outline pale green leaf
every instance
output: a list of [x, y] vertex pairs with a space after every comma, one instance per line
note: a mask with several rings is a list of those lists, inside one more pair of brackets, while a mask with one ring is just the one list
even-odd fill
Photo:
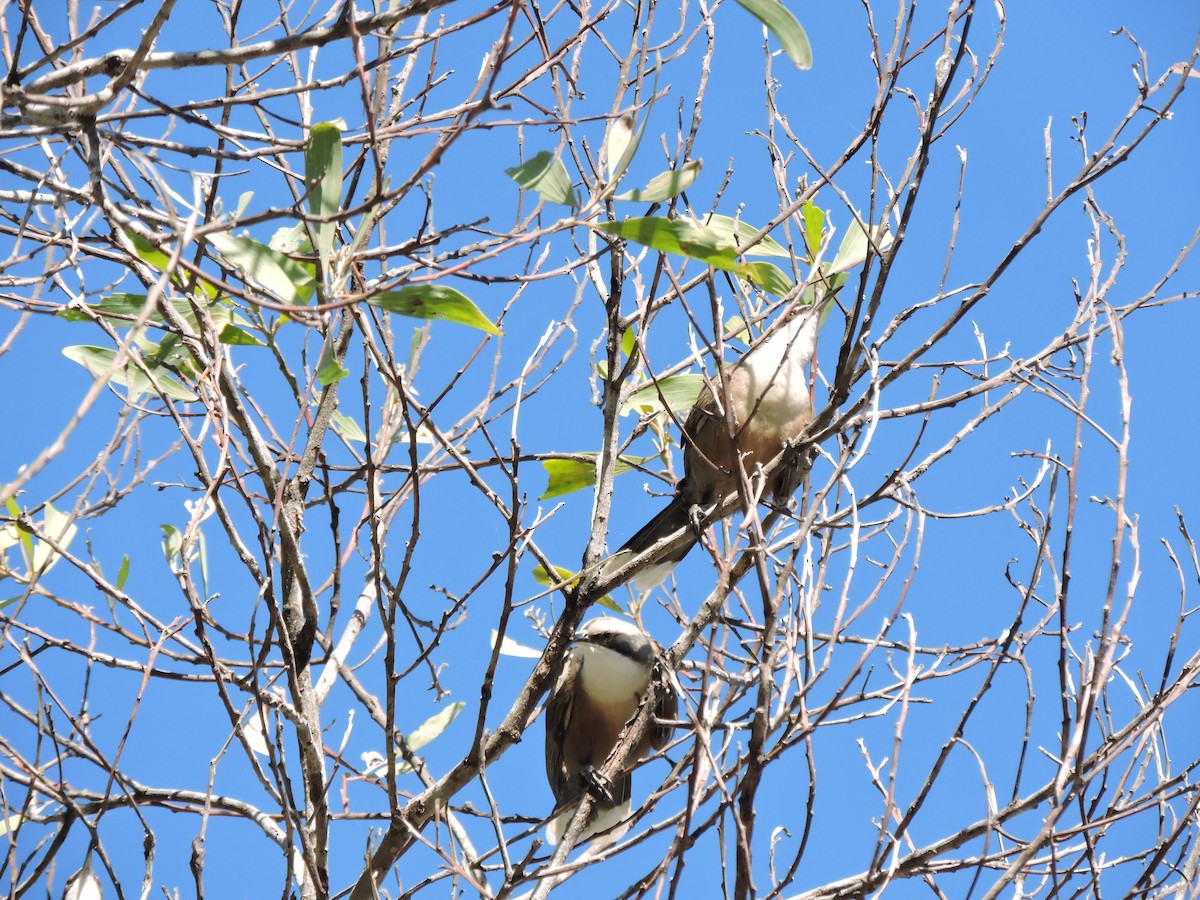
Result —
[[[861, 264], [865, 259], [869, 248], [868, 233], [857, 219], [853, 219], [848, 225], [830, 269], [831, 273], [845, 272]], [[892, 236], [885, 223], [872, 228], [871, 234], [876, 244], [876, 252], [883, 252], [892, 242]]]
[[639, 414], [644, 415], [668, 408], [680, 420], [686, 418], [705, 384], [705, 378], [697, 374], [686, 373], [649, 382], [633, 391], [622, 405], [621, 414], [636, 410]]
[[[740, 220], [721, 215], [711, 214], [706, 221], [706, 228], [722, 235], [735, 246], [739, 246], [757, 233], [759, 229]], [[746, 256], [764, 256], [791, 259], [791, 252], [767, 234], [746, 251]]]
[[763, 23], [780, 43], [790, 59], [798, 69], [805, 70], [812, 67], [812, 50], [806, 32], [792, 13], [780, 0], [738, 0], [736, 1]]
[[611, 122], [605, 142], [605, 152], [606, 168], [610, 184], [624, 171], [623, 161], [627, 167], [628, 161], [626, 155], [633, 140], [635, 119], [632, 112], [626, 112], [617, 119]]
[[315, 291], [315, 281], [310, 270], [299, 262], [249, 237], [232, 235], [228, 232], [219, 232], [208, 235], [209, 242], [216, 247], [231, 266], [242, 270], [265, 290], [285, 303], [293, 305], [306, 305]]
[[736, 260], [734, 243], [725, 235], [714, 229], [695, 225], [689, 222], [658, 217], [642, 217], [602, 223], [593, 226], [602, 231], [647, 246], [660, 252], [684, 255], [719, 269], [739, 272], [741, 267]]
[[118, 590], [123, 590], [128, 578], [130, 571], [130, 559], [128, 555], [123, 555], [122, 561], [118, 571], [115, 584]]
[[406, 285], [398, 290], [376, 293], [367, 300], [369, 304], [393, 313], [421, 319], [440, 319], [470, 326], [498, 336], [502, 332], [479, 309], [471, 300], [459, 292], [447, 286], [435, 284]]
[[[134, 366], [129, 364], [109, 375], [109, 382], [128, 388], [132, 399], [147, 393], [159, 393], [174, 400], [193, 401], [198, 397], [160, 367], [152, 362], [147, 362], [147, 367], [153, 374], [152, 378]], [[116, 358], [116, 351], [92, 346], [77, 345], [63, 348], [63, 355], [87, 369], [93, 375], [99, 377], [107, 371]]]
[[645, 188], [632, 190], [615, 196], [615, 200], [635, 202], [660, 202], [673, 198], [689, 187], [696, 179], [701, 169], [701, 160], [693, 160], [684, 164], [680, 169], [667, 171], [653, 178]]
[[748, 279], [766, 292], [774, 296], [783, 297], [787, 295], [795, 288], [795, 284], [783, 270], [771, 263], [763, 261], [757, 261], [746, 265]]
[[[57, 510], [51, 503], [45, 503], [42, 525], [42, 532], [63, 550], [68, 548], [77, 532], [77, 526], [71, 523], [70, 517]], [[32, 572], [47, 572], [62, 556], [45, 541], [38, 541], [34, 549], [31, 568]]]
[[314, 216], [326, 220], [313, 223], [316, 247], [323, 269], [327, 269], [336, 235], [338, 223], [333, 218], [340, 212], [343, 181], [341, 128], [331, 122], [323, 122], [312, 125], [305, 151], [305, 179], [309, 192], [308, 198], [310, 211]]
[[[453, 721], [466, 705], [464, 701], [457, 701], [450, 704], [444, 709], [428, 719], [412, 732], [404, 737], [409, 749], [414, 751], [426, 745], [439, 736]], [[399, 758], [396, 763], [396, 774], [403, 774], [413, 771], [413, 767], [403, 760]]]
[[219, 341], [224, 344], [234, 346], [267, 346], [264, 342], [246, 331], [228, 322], [223, 326], [219, 335]]
[[567, 170], [560, 160], [548, 151], [542, 151], [520, 166], [506, 169], [506, 173], [524, 188], [537, 191], [545, 200], [573, 208], [578, 204]]
[[[553, 567], [556, 576], [554, 586], [565, 584], [572, 587], [578, 580], [578, 575], [570, 570], [557, 566]], [[533, 569], [533, 575], [536, 582], [547, 587], [551, 586], [551, 580], [544, 566], [538, 565]], [[596, 602], [611, 609], [622, 611], [620, 606], [614, 601], [610, 595], [605, 595], [599, 598]]]
[[160, 526], [162, 533], [162, 546], [165, 557], [173, 573], [179, 571], [179, 559], [182, 547], [182, 533], [172, 525], [166, 524]]
[[346, 440], [363, 443], [368, 439], [354, 419], [336, 410], [331, 414], [331, 423], [337, 432]]

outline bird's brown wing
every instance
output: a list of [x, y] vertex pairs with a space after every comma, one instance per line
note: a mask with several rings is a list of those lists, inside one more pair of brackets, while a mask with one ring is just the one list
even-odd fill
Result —
[[565, 758], [566, 734], [570, 723], [572, 708], [573, 689], [582, 661], [582, 656], [576, 652], [568, 651], [564, 658], [545, 708], [545, 754], [547, 778], [558, 805], [578, 795], [577, 776], [568, 771]]
[[663, 724], [678, 721], [678, 698], [669, 674], [661, 661], [655, 661], [653, 669], [656, 690], [655, 723], [651, 725], [650, 744], [655, 750], [662, 749], [670, 740], [675, 728], [674, 724]]

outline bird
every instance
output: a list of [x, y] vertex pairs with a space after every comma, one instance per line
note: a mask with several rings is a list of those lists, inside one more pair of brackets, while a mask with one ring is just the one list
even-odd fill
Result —
[[[606, 831], [609, 842], [623, 834], [609, 831], [629, 818], [631, 806], [632, 769], [639, 760], [669, 743], [678, 709], [678, 697], [660, 660], [660, 647], [631, 621], [603, 615], [587, 622], [574, 635], [574, 644], [562, 658], [546, 707], [545, 753], [547, 778], [557, 804], [546, 826], [547, 843], [558, 845], [586, 791], [594, 800], [590, 820], [579, 838], [580, 842]], [[630, 763], [610, 781], [599, 772], [619, 741], [627, 724], [634, 718], [652, 680], [656, 686], [654, 716], [629, 758]]]
[[[706, 381], [682, 428], [684, 473], [669, 504], [621, 546], [604, 571], [610, 572], [679, 531], [688, 527], [692, 539], [633, 577], [635, 588], [643, 592], [661, 583], [699, 540], [699, 526], [710, 507], [741, 487], [738, 459], [750, 477], [759, 466], [767, 466], [814, 418], [806, 370], [814, 354], [821, 309], [811, 304], [793, 302], [775, 325], [737, 361], [725, 369], [723, 378]], [[767, 486], [777, 502], [785, 502], [800, 484], [805, 468], [801, 460], [780, 468]], [[725, 393], [721, 382], [727, 384], [732, 418], [724, 414]]]

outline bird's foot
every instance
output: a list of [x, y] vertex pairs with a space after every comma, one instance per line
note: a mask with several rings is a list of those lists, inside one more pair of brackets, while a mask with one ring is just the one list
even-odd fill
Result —
[[587, 792], [596, 800], [601, 800], [613, 806], [617, 804], [613, 792], [613, 786], [610, 780], [606, 777], [593, 766], [589, 764], [582, 768], [580, 775]]

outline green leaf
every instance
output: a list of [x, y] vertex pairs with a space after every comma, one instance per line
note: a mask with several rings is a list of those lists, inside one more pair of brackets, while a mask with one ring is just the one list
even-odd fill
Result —
[[[308, 198], [310, 211], [316, 217], [328, 218], [336, 216], [340, 210], [343, 181], [342, 152], [342, 132], [336, 123], [324, 122], [312, 125], [305, 151], [305, 179], [309, 192]], [[323, 270], [327, 270], [339, 223], [331, 219], [313, 223], [316, 246]]]
[[[95, 304], [86, 305], [87, 310], [96, 315], [114, 317], [123, 320], [132, 320], [140, 317], [146, 306], [148, 295], [117, 292], [112, 294]], [[94, 316], [77, 307], [66, 307], [57, 313], [58, 317], [71, 322], [91, 322]], [[154, 305], [150, 310], [147, 321], [160, 322], [164, 319]], [[186, 303], [176, 302], [176, 308], [186, 307]]]
[[165, 272], [170, 266], [170, 255], [160, 249], [133, 230], [125, 229], [123, 233], [134, 252], [140, 259], [157, 269]]
[[[557, 566], [552, 566], [556, 576], [553, 582], [553, 585], [565, 584], [570, 585], [574, 583], [577, 579], [577, 573], [563, 567]], [[538, 584], [545, 586], [553, 586], [546, 567], [539, 565], [535, 566], [532, 573], [535, 580]]]
[[789, 57], [798, 69], [805, 70], [812, 67], [812, 49], [805, 31], [796, 18], [780, 0], [737, 0], [737, 2], [763, 23], [778, 40]]
[[118, 590], [123, 590], [125, 584], [129, 575], [130, 569], [130, 560], [128, 555], [123, 555], [122, 561], [118, 571], [115, 584]]
[[[68, 548], [79, 528], [70, 522], [70, 518], [56, 509], [51, 503], [47, 502], [44, 508], [42, 530], [47, 537], [55, 541], [58, 547], [64, 550]], [[38, 541], [32, 556], [31, 572], [46, 572], [62, 557], [60, 553], [45, 541]]]
[[349, 375], [349, 371], [341, 365], [335, 354], [334, 347], [334, 342], [331, 335], [323, 347], [318, 364], [316, 375], [318, 382], [324, 387], [341, 380]]
[[689, 187], [696, 179], [701, 169], [701, 160], [693, 160], [686, 163], [679, 169], [665, 172], [653, 178], [644, 189], [637, 189], [614, 196], [615, 200], [635, 202], [659, 202], [673, 198]]
[[[147, 366], [152, 375], [148, 376], [138, 368], [128, 364], [109, 375], [109, 382], [128, 388], [132, 400], [146, 393], [159, 393], [168, 398], [184, 401], [195, 401], [198, 397], [173, 377], [165, 372], [160, 365], [147, 360]], [[116, 357], [116, 351], [93, 346], [77, 345], [63, 348], [63, 355], [87, 369], [93, 376], [100, 377], [111, 366]]]
[[610, 595], [605, 594], [596, 600], [597, 604], [624, 615], [628, 615], [627, 611]]
[[751, 337], [745, 321], [743, 317], [739, 315], [733, 316], [724, 323], [723, 333], [725, 340], [737, 340], [746, 344], [750, 343]]
[[542, 465], [548, 476], [547, 488], [537, 499], [544, 500], [572, 493], [592, 486], [596, 480], [595, 461], [595, 454], [587, 454], [592, 457], [591, 461], [564, 459], [548, 459], [542, 461]]
[[485, 316], [471, 300], [459, 292], [447, 286], [435, 284], [407, 285], [397, 290], [380, 292], [367, 299], [369, 304], [393, 313], [423, 319], [440, 319], [470, 326], [495, 335], [503, 334], [492, 321]]
[[573, 208], [578, 204], [567, 170], [560, 160], [548, 151], [542, 151], [521, 166], [505, 169], [506, 173], [525, 189], [535, 190], [546, 200]]
[[173, 573], [179, 571], [178, 560], [181, 554], [182, 544], [182, 533], [172, 525], [164, 524], [160, 526], [162, 533], [162, 546], [165, 557]]
[[636, 340], [637, 337], [635, 327], [631, 325], [624, 330], [621, 339], [621, 348], [626, 357], [631, 357], [636, 350], [637, 345]]
[[209, 241], [233, 267], [239, 268], [266, 290], [285, 303], [293, 305], [306, 305], [315, 291], [315, 281], [310, 270], [297, 261], [249, 237], [232, 235], [228, 231], [208, 235]]
[[685, 419], [706, 383], [703, 375], [685, 373], [648, 382], [633, 391], [622, 405], [621, 413], [626, 414], [631, 411], [636, 411], [643, 416], [666, 408], [671, 410], [677, 419]]
[[652, 248], [661, 252], [684, 255], [722, 270], [740, 271], [741, 266], [736, 262], [735, 245], [728, 237], [713, 229], [692, 224], [688, 222], [657, 217], [640, 217], [596, 224], [597, 229]]
[[[580, 453], [581, 459], [543, 459], [542, 464], [549, 477], [546, 491], [538, 499], [543, 500], [571, 493], [594, 485], [596, 478], [596, 461], [599, 455], [594, 452]], [[613, 475], [620, 475], [643, 464], [654, 457], [629, 457], [621, 456], [616, 462]]]
[[[610, 124], [605, 141], [605, 154], [606, 166], [609, 182], [614, 182], [625, 170], [628, 165], [630, 153], [629, 148], [633, 142], [635, 118], [632, 112], [626, 112]], [[635, 150], [637, 144], [633, 144]]]
[[811, 201], [802, 206], [801, 217], [804, 224], [804, 236], [807, 253], [807, 260], [811, 262], [817, 255], [821, 247], [824, 229], [825, 213]]
[[367, 438], [355, 420], [336, 410], [331, 414], [331, 423], [337, 432], [347, 440], [356, 442], [365, 443]]
[[231, 323], [227, 323], [221, 330], [219, 337], [219, 341], [224, 344], [234, 346], [267, 346], [263, 341]]
[[783, 270], [771, 263], [763, 261], [758, 261], [746, 265], [748, 277], [754, 284], [773, 296], [784, 297], [795, 288], [795, 284]]
[[[578, 574], [559, 566], [552, 567], [556, 574], [555, 585], [565, 584], [569, 586], [574, 585], [578, 580]], [[551, 581], [545, 567], [538, 565], [533, 569], [533, 575], [536, 582], [547, 587], [551, 586]], [[620, 606], [609, 594], [598, 598], [597, 603], [620, 612], [624, 612]]]
[[[869, 248], [868, 234], [857, 218], [853, 220], [849, 224], [830, 269], [831, 273], [844, 272], [862, 263], [865, 259]], [[892, 242], [893, 238], [885, 223], [872, 228], [872, 233], [879, 252], [884, 251]]]
[[[464, 701], [457, 701], [450, 704], [444, 709], [428, 719], [404, 738], [409, 749], [414, 751], [425, 746], [442, 734], [446, 728], [450, 725], [466, 705]], [[398, 758], [396, 765], [396, 774], [403, 774], [413, 771], [413, 767], [403, 760]]]
[[[721, 215], [711, 214], [706, 221], [707, 228], [725, 236], [736, 248], [758, 232], [758, 228], [743, 221]], [[792, 256], [789, 250], [768, 235], [764, 235], [756, 244], [746, 251], [746, 255], [776, 257], [790, 260]]]
[[272, 249], [284, 254], [300, 253], [305, 254], [312, 254], [312, 245], [304, 222], [300, 221], [293, 225], [281, 227], [273, 233], [268, 245]]

